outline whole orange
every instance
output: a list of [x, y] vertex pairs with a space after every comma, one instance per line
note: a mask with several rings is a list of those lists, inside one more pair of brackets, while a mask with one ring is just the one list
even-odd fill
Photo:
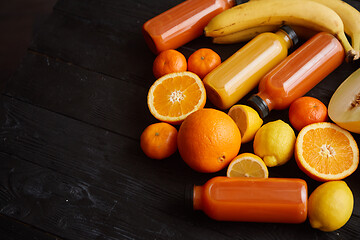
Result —
[[202, 79], [211, 71], [215, 68], [221, 63], [221, 59], [219, 55], [214, 51], [212, 49], [206, 48], [202, 48], [197, 50], [192, 54], [191, 54], [188, 60], [188, 71], [190, 71], [196, 74]]
[[191, 114], [185, 119], [180, 127], [178, 134], [178, 150], [183, 160], [194, 170], [207, 173], [216, 172], [227, 166], [234, 157], [236, 157], [240, 149], [241, 143], [241, 135], [239, 129], [230, 116], [223, 112], [215, 109], [207, 108], [196, 111]]
[[151, 124], [145, 129], [141, 135], [140, 140], [140, 144], [143, 151], [148, 157], [155, 159], [163, 159], [168, 157], [175, 153], [177, 149], [177, 133], [178, 135], [177, 129], [168, 123], [161, 122], [159, 123]]
[[296, 130], [300, 131], [304, 127], [312, 123], [323, 122], [327, 121], [328, 117], [327, 111], [327, 107], [319, 100], [313, 97], [305, 96], [297, 99], [290, 105], [289, 110], [289, 119], [291, 124]]
[[156, 78], [159, 78], [165, 75], [170, 73], [186, 71], [187, 69], [187, 61], [184, 55], [183, 54], [176, 50], [170, 49], [171, 50], [166, 50], [160, 53], [155, 59], [153, 63], [153, 73]]

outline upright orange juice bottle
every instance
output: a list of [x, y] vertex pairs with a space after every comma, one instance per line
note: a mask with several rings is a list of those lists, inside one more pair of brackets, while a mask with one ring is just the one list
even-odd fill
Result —
[[187, 189], [187, 198], [189, 202], [194, 210], [201, 210], [211, 218], [216, 220], [227, 221], [264, 222], [281, 223], [300, 223], [305, 221], [307, 217], [307, 208], [308, 192], [306, 183], [303, 179], [287, 178], [231, 178], [219, 176], [211, 179], [202, 186], [197, 186]]
[[280, 110], [285, 109], [296, 99], [304, 95], [340, 65], [344, 60], [345, 55], [344, 50], [340, 42], [332, 34], [321, 32], [314, 36], [297, 49], [284, 60], [261, 79], [258, 88], [259, 92], [248, 99], [248, 104], [258, 111], [259, 115], [263, 118], [267, 116], [272, 109]]
[[261, 78], [269, 71], [284, 59], [288, 54], [288, 50], [291, 46], [296, 44], [298, 40], [294, 31], [289, 26], [283, 26], [280, 30], [275, 33], [268, 32], [258, 35], [212, 71], [203, 80], [207, 91], [208, 97], [214, 105], [221, 109], [226, 109], [232, 106], [258, 85]]
[[147, 21], [143, 26], [142, 30], [146, 41], [150, 49], [157, 54], [164, 50], [175, 49], [202, 35], [205, 27], [212, 18], [226, 9], [230, 8], [236, 4], [235, 0], [187, 0], [176, 6]]

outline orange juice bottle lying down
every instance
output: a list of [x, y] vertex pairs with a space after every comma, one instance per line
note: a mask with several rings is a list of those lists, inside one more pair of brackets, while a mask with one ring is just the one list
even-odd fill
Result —
[[332, 34], [324, 32], [320, 32], [307, 41], [268, 73], [260, 80], [258, 88], [259, 92], [248, 99], [247, 103], [256, 110], [262, 118], [266, 117], [272, 109], [282, 110], [288, 108], [294, 100], [304, 95], [309, 91], [339, 66], [345, 60], [345, 52], [340, 42]]
[[157, 54], [164, 50], [175, 49], [202, 35], [204, 28], [213, 17], [225, 10], [235, 5], [235, 0], [187, 0], [149, 20], [143, 25], [142, 31], [147, 44], [152, 51]]
[[211, 179], [202, 186], [194, 186], [186, 189], [186, 199], [192, 206], [193, 210], [201, 210], [211, 218], [216, 220], [227, 221], [264, 222], [283, 223], [301, 223], [305, 221], [307, 217], [307, 204], [308, 194], [307, 185], [305, 181], [301, 179], [289, 178], [231, 178], [218, 176]]
[[269, 32], [263, 33], [257, 36], [249, 42], [209, 73], [203, 80], [207, 93], [208, 97], [213, 104], [219, 108], [224, 109], [229, 108], [237, 102], [258, 85], [261, 78], [269, 71], [284, 59], [287, 57], [289, 48], [299, 42], [295, 33], [289, 26], [283, 26], [280, 30], [275, 33]]

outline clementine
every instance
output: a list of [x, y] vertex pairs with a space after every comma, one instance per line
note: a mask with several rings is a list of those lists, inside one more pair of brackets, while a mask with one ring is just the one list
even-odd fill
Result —
[[196, 74], [189, 72], [181, 72], [175, 73], [168, 74], [156, 80], [149, 90], [148, 95], [148, 107], [153, 116], [159, 120], [173, 124], [179, 124], [191, 113], [204, 107], [206, 100], [206, 91], [200, 78]]
[[312, 178], [319, 181], [340, 180], [350, 175], [357, 169], [359, 161], [359, 150], [356, 142], [353, 137], [349, 132], [333, 123], [325, 122], [309, 124], [299, 132], [295, 145], [295, 159], [300, 169]]
[[297, 99], [290, 105], [289, 110], [289, 119], [291, 124], [296, 130], [300, 131], [304, 127], [312, 123], [320, 122], [324, 122], [328, 120], [327, 108], [321, 101], [313, 97], [305, 96]]
[[227, 166], [234, 157], [236, 157], [240, 149], [241, 143], [241, 135], [239, 129], [233, 120], [225, 113], [216, 109], [206, 108], [197, 111], [191, 114], [185, 119], [180, 127], [178, 135], [178, 150], [183, 160], [193, 169], [200, 172], [208, 172], [206, 173], [216, 172]]
[[140, 144], [143, 151], [148, 157], [155, 159], [163, 159], [168, 157], [175, 153], [177, 149], [177, 133], [178, 135], [177, 129], [168, 123], [161, 122], [159, 123], [151, 124], [145, 129], [141, 135], [140, 140]]
[[166, 50], [160, 53], [155, 59], [153, 63], [153, 73], [156, 78], [159, 78], [165, 75], [170, 73], [186, 71], [187, 69], [187, 63], [186, 59], [184, 55], [178, 51], [171, 49], [170, 50]]
[[188, 59], [188, 71], [190, 71], [196, 74], [202, 79], [211, 71], [221, 63], [221, 59], [220, 57], [216, 52], [211, 49], [207, 48], [201, 48], [192, 53]]

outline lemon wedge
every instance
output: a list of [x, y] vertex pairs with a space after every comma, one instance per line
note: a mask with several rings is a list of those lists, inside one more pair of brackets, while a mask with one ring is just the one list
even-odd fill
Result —
[[261, 158], [254, 154], [250, 153], [242, 153], [233, 159], [229, 165], [227, 171], [227, 177], [249, 177], [268, 178], [268, 171], [267, 167]]

